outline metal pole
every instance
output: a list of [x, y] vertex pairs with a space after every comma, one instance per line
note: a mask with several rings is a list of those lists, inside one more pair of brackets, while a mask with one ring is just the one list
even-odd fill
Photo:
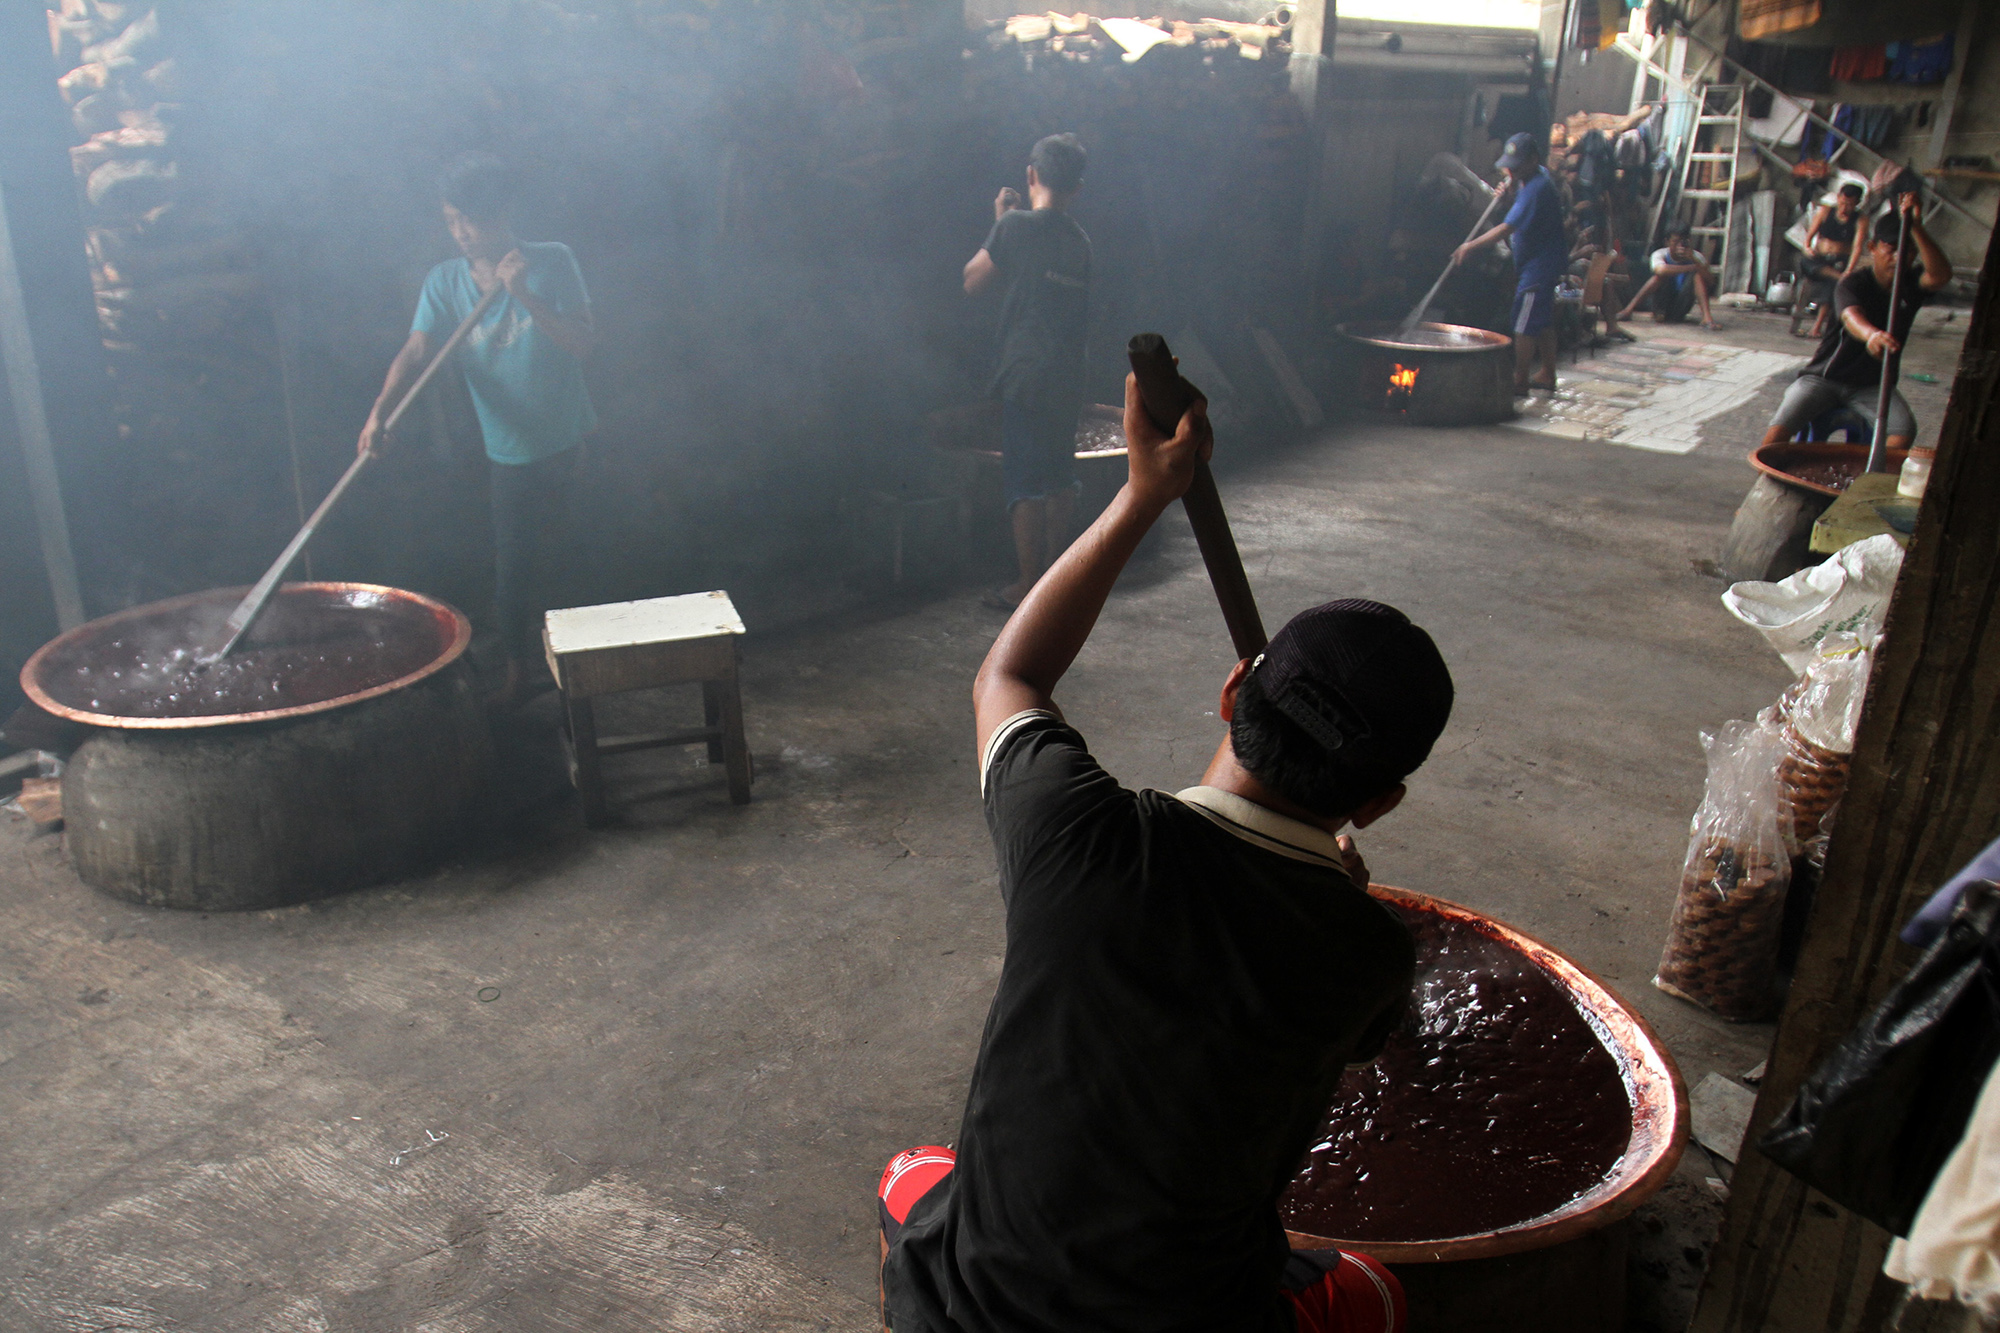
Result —
[[85, 616], [45, 408], [40, 377], [5, 204], [4, 188], [0, 188], [0, 360], [4, 360], [9, 394], [13, 406], [37, 528], [59, 626], [65, 631], [83, 623]]
[[[1886, 471], [1886, 420], [1891, 398], [1898, 376], [1900, 354], [1885, 348], [1875, 422], [1865, 471], [1872, 472]], [[1893, 339], [1909, 236], [1909, 215], [1901, 211], [1902, 195], [1892, 195], [1898, 209], [1899, 227], [1895, 269], [1892, 280], [1886, 330]]]

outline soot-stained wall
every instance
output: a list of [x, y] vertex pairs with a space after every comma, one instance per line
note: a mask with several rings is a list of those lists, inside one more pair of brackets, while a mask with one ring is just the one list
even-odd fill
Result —
[[[1276, 48], [1261, 61], [1195, 47], [1158, 50], [1136, 65], [1072, 50], [1046, 59], [938, 3], [716, 5], [694, 0], [166, 0], [152, 7], [65, 0], [53, 70], [70, 105], [119, 433], [116, 464], [132, 504], [110, 600], [128, 602], [253, 578], [343, 468], [430, 266], [453, 255], [432, 187], [440, 167], [465, 149], [493, 150], [518, 166], [527, 186], [517, 231], [574, 248], [593, 296], [601, 341], [586, 369], [602, 425], [587, 445], [564, 597], [575, 602], [831, 577], [850, 556], [851, 496], [924, 487], [927, 416], [983, 397], [996, 303], [962, 297], [958, 272], [991, 226], [993, 193], [1020, 179], [1034, 139], [1060, 129], [1083, 134], [1092, 164], [1075, 212], [1096, 241], [1091, 393], [1115, 401], [1130, 333], [1195, 326], [1246, 394], [1276, 399], [1250, 337], [1253, 326], [1290, 340], [1303, 308], [1298, 245], [1311, 138]], [[451, 385], [420, 410], [313, 545], [311, 574], [394, 583], [445, 596], [479, 616], [489, 587], [483, 461], [464, 389]]]
[[[943, 223], [956, 176], [948, 144], [959, 55], [959, 12], [920, 4], [847, 6], [602, 3], [207, 0], [142, 7], [70, 0], [58, 38], [56, 74], [67, 74], [121, 435], [120, 468], [139, 512], [126, 536], [124, 601], [252, 578], [344, 465], [430, 265], [455, 253], [438, 217], [433, 179], [456, 152], [488, 148], [518, 165], [527, 187], [517, 231], [573, 246], [592, 290], [601, 340], [587, 370], [600, 415], [576, 508], [580, 558], [570, 595], [608, 598], [712, 586], [743, 570], [808, 563], [837, 517], [830, 498], [860, 479], [896, 473], [918, 441], [920, 416], [973, 372], [954, 361], [967, 340], [954, 331], [958, 240]], [[483, 478], [476, 431], [460, 392], [423, 411], [315, 546], [315, 575], [376, 579], [440, 592], [477, 610], [484, 594]]]

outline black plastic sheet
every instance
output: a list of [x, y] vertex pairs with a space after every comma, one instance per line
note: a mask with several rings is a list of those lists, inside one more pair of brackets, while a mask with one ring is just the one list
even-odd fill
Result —
[[1990, 882], [1969, 886], [1947, 929], [1875, 1011], [1816, 1069], [1757, 1146], [1772, 1159], [1842, 1206], [1904, 1236], [1945, 1160], [1958, 1143], [2000, 1048], [2000, 890]]

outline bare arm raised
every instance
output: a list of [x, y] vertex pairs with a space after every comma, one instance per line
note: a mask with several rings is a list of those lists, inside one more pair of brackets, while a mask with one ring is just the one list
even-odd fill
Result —
[[1134, 379], [1127, 375], [1124, 426], [1128, 447], [1128, 480], [1101, 516], [1071, 545], [1022, 600], [987, 655], [973, 686], [977, 739], [981, 754], [994, 730], [1008, 718], [1026, 709], [1053, 708], [1052, 693], [1087, 639], [1120, 572], [1158, 516], [1185, 493], [1193, 477], [1196, 460], [1207, 458], [1214, 444], [1203, 398], [1192, 403], [1170, 439], [1161, 433], [1147, 416]]

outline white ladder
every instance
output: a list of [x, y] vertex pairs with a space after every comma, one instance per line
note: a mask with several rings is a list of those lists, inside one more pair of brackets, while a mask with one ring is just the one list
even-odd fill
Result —
[[[1719, 288], [1733, 276], [1731, 269], [1734, 203], [1739, 153], [1743, 142], [1744, 87], [1737, 84], [1711, 83], [1702, 87], [1688, 150], [1683, 160], [1680, 197], [1688, 209], [1687, 225], [1692, 243], [1707, 254]], [[1717, 244], [1711, 253], [1706, 246], [1712, 239]]]

